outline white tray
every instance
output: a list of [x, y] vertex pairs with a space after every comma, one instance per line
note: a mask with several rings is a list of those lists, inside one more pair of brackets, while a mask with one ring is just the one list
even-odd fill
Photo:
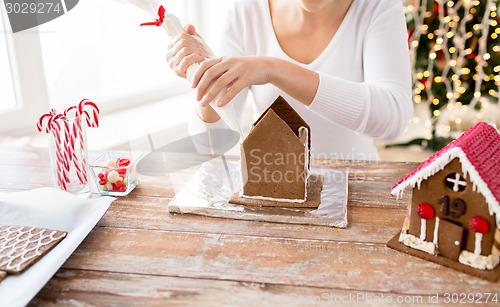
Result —
[[0, 284], [0, 306], [26, 306], [69, 257], [93, 228], [104, 214], [115, 197], [103, 197], [91, 199], [82, 199], [61, 190], [52, 188], [42, 188], [24, 192], [0, 193], [0, 224], [29, 226], [46, 228], [68, 232], [68, 236], [42, 258], [20, 275], [8, 275]]

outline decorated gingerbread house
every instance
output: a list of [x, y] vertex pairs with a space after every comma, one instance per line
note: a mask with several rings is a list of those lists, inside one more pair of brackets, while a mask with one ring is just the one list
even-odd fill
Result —
[[401, 196], [406, 187], [411, 187], [413, 192], [410, 200], [409, 209], [401, 233], [388, 243], [390, 247], [487, 279], [496, 280], [500, 272], [500, 196], [500, 136], [497, 130], [488, 124], [481, 122], [429, 158], [392, 188], [392, 195]]
[[232, 198], [230, 202], [240, 204], [260, 206], [301, 207], [317, 207], [319, 203], [319, 196], [324, 179], [310, 174], [310, 127], [281, 95], [271, 105], [257, 120], [253, 125], [249, 134], [241, 144], [241, 161], [242, 189], [238, 196]]

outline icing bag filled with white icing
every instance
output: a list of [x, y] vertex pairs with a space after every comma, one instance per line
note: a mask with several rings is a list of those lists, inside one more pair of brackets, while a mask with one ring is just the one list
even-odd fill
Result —
[[[229, 103], [222, 107], [217, 106], [216, 103], [218, 101], [223, 97], [226, 92], [226, 89], [222, 89], [218, 94], [214, 100], [210, 102], [210, 105], [214, 110], [231, 129], [236, 131], [240, 134], [241, 138], [244, 138], [244, 135], [239, 125], [235, 110], [233, 106]], [[175, 15], [167, 13], [164, 20], [163, 25], [167, 31], [168, 35], [172, 38], [180, 34], [184, 31], [179, 19]], [[188, 82], [192, 82], [195, 73], [201, 64], [195, 63], [188, 67], [186, 74]], [[192, 36], [196, 39], [203, 44], [203, 46], [210, 58], [215, 56], [204, 40], [196, 36]]]

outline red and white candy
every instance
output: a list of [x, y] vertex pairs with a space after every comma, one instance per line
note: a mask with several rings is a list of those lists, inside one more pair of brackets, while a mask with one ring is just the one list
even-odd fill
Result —
[[102, 172], [98, 174], [99, 184], [103, 190], [108, 191], [117, 191], [122, 192], [126, 191], [127, 187], [127, 166], [130, 165], [130, 160], [125, 158], [117, 158], [119, 159], [107, 161], [106, 166], [111, 168], [103, 168]]

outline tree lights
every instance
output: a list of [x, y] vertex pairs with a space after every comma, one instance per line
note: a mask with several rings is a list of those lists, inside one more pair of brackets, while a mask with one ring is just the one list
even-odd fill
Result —
[[430, 118], [422, 119], [430, 130], [420, 143], [414, 141], [406, 144], [419, 144], [436, 150], [444, 146], [449, 140], [441, 137], [450, 137], [453, 131], [462, 132], [479, 120], [494, 122], [494, 115], [484, 111], [490, 104], [500, 102], [500, 50], [498, 37], [500, 33], [499, 25], [500, 21], [497, 11], [497, 0], [474, 1], [470, 0], [411, 0], [406, 1], [410, 56], [413, 69], [413, 96], [415, 105], [424, 104], [429, 106]]

